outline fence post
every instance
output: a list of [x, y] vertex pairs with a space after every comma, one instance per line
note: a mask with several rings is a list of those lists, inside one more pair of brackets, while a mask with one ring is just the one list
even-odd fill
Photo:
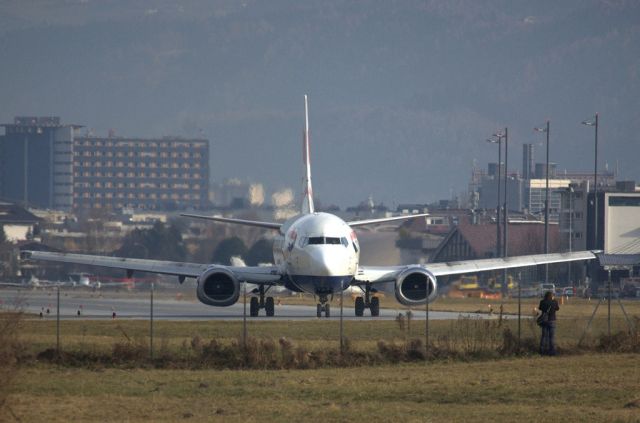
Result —
[[343, 329], [343, 309], [344, 287], [344, 282], [341, 283], [340, 304], [340, 322], [339, 326], [340, 338], [340, 352], [342, 358], [344, 355], [344, 350]]
[[247, 291], [246, 290], [246, 286], [247, 282], [245, 281], [243, 284], [243, 334], [242, 338], [243, 344], [243, 350], [245, 354], [245, 358], [246, 358], [247, 346], [247, 329], [246, 308], [246, 295]]
[[58, 357], [60, 354], [60, 286], [58, 286], [57, 289], [57, 306], [56, 327], [56, 350]]
[[153, 346], [154, 336], [154, 325], [153, 327], [154, 321], [154, 282], [151, 282], [150, 289], [150, 359], [153, 360], [154, 352]]

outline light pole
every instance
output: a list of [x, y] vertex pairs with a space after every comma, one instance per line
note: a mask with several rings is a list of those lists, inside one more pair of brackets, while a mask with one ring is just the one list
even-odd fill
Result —
[[[505, 159], [504, 192], [503, 225], [503, 234], [504, 238], [503, 245], [503, 257], [507, 258], [508, 252], [508, 183], [508, 128], [505, 127], [503, 135], [505, 144]], [[503, 299], [508, 293], [508, 272], [505, 267], [504, 272], [503, 285], [502, 289]]]
[[[503, 131], [498, 131], [486, 142], [497, 143], [499, 147], [498, 176], [498, 203], [497, 214], [498, 218], [497, 223], [497, 257], [507, 257], [508, 247], [507, 239], [508, 235], [508, 202], [507, 198], [508, 186], [508, 128], [505, 127]], [[504, 184], [504, 202], [501, 206], [501, 147], [503, 139], [505, 146], [505, 161]], [[503, 282], [501, 285], [501, 292], [503, 296], [507, 296], [508, 290], [507, 284], [508, 282], [507, 268], [504, 268]], [[502, 225], [503, 223], [503, 240], [501, 247], [500, 224], [500, 211], [501, 207], [503, 211]]]
[[[542, 127], [537, 127], [533, 129], [538, 132], [542, 132], [546, 133], [546, 169], [545, 174], [546, 179], [545, 190], [545, 223], [544, 246], [544, 253], [548, 255], [548, 245], [549, 217], [549, 142], [550, 126], [550, 122], [548, 119], [546, 122], [546, 126]], [[545, 283], [548, 283], [548, 264], [545, 264]]]
[[497, 182], [498, 180], [497, 196], [496, 219], [496, 257], [500, 257], [501, 253], [501, 239], [500, 226], [501, 218], [500, 220], [501, 211], [501, 174], [502, 146], [502, 137], [495, 134], [490, 138], [485, 141], [491, 143], [498, 144], [498, 171], [498, 175]]
[[596, 113], [594, 117], [594, 118], [583, 121], [582, 124], [588, 126], [593, 126], [595, 129], [595, 142], [594, 165], [594, 242], [593, 249], [599, 249], [598, 238], [598, 185], [597, 183], [598, 165], [598, 113]]
[[[573, 252], [572, 251], [572, 218], [573, 212], [572, 199], [574, 190], [571, 185], [568, 190], [569, 194], [569, 244], [568, 242], [569, 249], [569, 253]], [[573, 288], [571, 271], [572, 263], [568, 261], [568, 279], [569, 285]]]

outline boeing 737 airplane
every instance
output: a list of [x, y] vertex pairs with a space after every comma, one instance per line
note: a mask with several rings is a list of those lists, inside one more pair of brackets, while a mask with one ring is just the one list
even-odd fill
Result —
[[362, 316], [365, 309], [369, 309], [372, 316], [379, 316], [379, 299], [373, 295], [381, 284], [394, 283], [395, 298], [403, 305], [418, 306], [434, 300], [437, 295], [437, 278], [442, 276], [552, 263], [595, 259], [594, 253], [589, 251], [486, 259], [456, 262], [386, 267], [359, 266], [360, 248], [354, 228], [360, 226], [423, 217], [427, 214], [419, 214], [355, 221], [345, 221], [332, 214], [315, 211], [312, 190], [309, 142], [309, 121], [307, 95], [305, 98], [303, 145], [304, 181], [301, 213], [283, 223], [275, 223], [214, 216], [183, 214], [188, 217], [225, 223], [258, 227], [278, 232], [273, 246], [274, 264], [270, 266], [243, 267], [114, 257], [34, 251], [24, 251], [23, 257], [36, 260], [45, 260], [125, 269], [129, 277], [134, 271], [176, 275], [181, 284], [186, 278], [195, 278], [197, 282], [197, 297], [202, 303], [213, 306], [231, 306], [239, 300], [242, 282], [254, 284], [258, 287], [250, 302], [250, 316], [258, 316], [260, 309], [264, 309], [267, 316], [274, 316], [274, 298], [267, 295], [273, 287], [284, 287], [292, 291], [313, 294], [317, 300], [317, 317], [330, 316], [330, 301], [334, 295], [353, 287], [358, 287], [363, 293], [355, 299], [355, 315]]

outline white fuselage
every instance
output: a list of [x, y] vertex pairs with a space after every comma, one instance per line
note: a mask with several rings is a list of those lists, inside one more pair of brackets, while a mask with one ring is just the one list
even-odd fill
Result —
[[337, 216], [326, 213], [312, 213], [295, 217], [282, 226], [281, 234], [275, 240], [273, 249], [275, 264], [283, 269], [283, 273], [287, 276], [286, 286], [290, 289], [311, 293], [315, 295], [328, 295], [338, 292], [347, 288], [357, 272], [359, 260], [359, 245], [354, 231], [349, 225]]

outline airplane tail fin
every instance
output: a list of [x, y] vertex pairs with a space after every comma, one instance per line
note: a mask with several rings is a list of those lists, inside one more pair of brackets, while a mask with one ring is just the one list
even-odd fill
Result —
[[313, 194], [311, 176], [310, 152], [309, 145], [310, 145], [309, 134], [308, 98], [306, 94], [304, 97], [305, 107], [305, 125], [303, 135], [303, 161], [305, 168], [305, 173], [303, 186], [302, 213], [307, 214], [314, 213], [314, 209]]

